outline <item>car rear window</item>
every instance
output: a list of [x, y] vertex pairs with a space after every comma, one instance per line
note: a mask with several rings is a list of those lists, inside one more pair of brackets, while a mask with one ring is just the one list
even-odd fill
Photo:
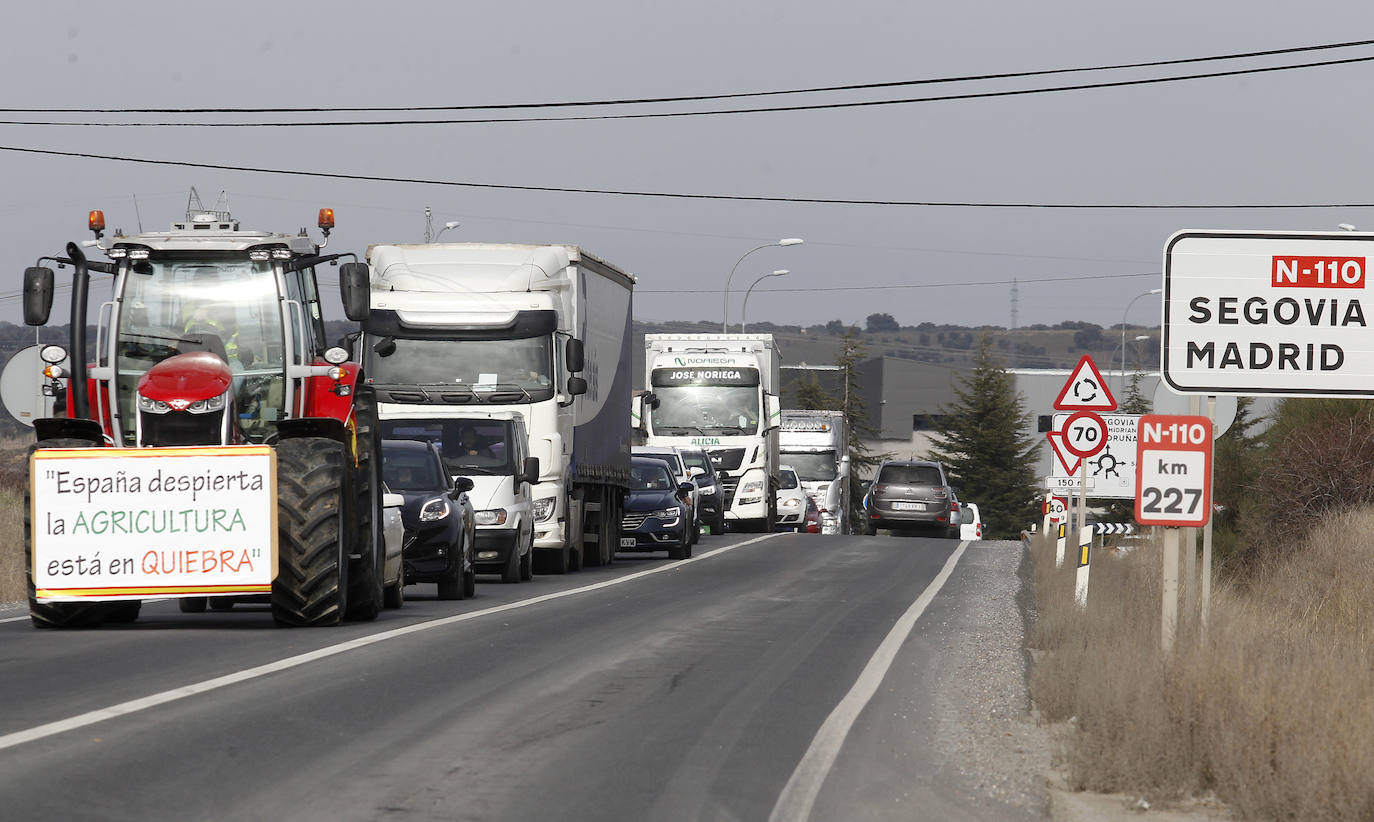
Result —
[[939, 469], [935, 466], [925, 465], [901, 465], [891, 464], [882, 467], [877, 482], [882, 483], [930, 486], [939, 486], [943, 484]]

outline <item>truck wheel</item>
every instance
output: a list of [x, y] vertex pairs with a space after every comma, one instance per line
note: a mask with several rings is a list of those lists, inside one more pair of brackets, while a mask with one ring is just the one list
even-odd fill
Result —
[[[532, 545], [529, 545], [521, 556], [520, 563], [520, 581], [528, 581], [532, 580], [533, 572], [533, 550]], [[517, 542], [517, 551], [519, 546]]]
[[608, 489], [606, 495], [606, 501], [603, 511], [603, 526], [601, 530], [602, 543], [605, 547], [604, 554], [605, 560], [604, 564], [609, 565], [614, 562], [619, 545], [621, 524], [623, 517], [622, 504], [620, 500], [622, 493], [616, 489]]
[[345, 489], [346, 456], [343, 444], [328, 438], [300, 437], [277, 443], [277, 465], [279, 570], [272, 584], [271, 604], [274, 621], [283, 626], [330, 626], [339, 624], [344, 615], [348, 565], [347, 545], [344, 537], [346, 506]]
[[570, 547], [565, 545], [560, 549], [538, 549], [537, 559], [540, 559], [538, 573], [545, 574], [561, 575], [569, 572], [571, 564], [570, 559]]
[[384, 604], [384, 540], [380, 532], [381, 486], [378, 434], [374, 397], [370, 392], [364, 391], [354, 395], [354, 436], [357, 452], [357, 465], [351, 476], [353, 489], [348, 514], [351, 526], [347, 532], [350, 544], [349, 554], [358, 553], [358, 559], [349, 559], [346, 619], [361, 621], [374, 620]]
[[[31, 481], [26, 487], [24, 499], [24, 538], [27, 592], [31, 621], [36, 628], [82, 628], [97, 626], [107, 617], [108, 611], [104, 603], [84, 602], [41, 602], [37, 600], [32, 570], [33, 555], [30, 490], [32, 486]], [[29, 449], [29, 454], [40, 448], [89, 447], [93, 444], [86, 440], [67, 438], [41, 440]]]
[[506, 563], [501, 572], [501, 583], [510, 584], [520, 581], [522, 564], [520, 556], [520, 547], [518, 539], [512, 546], [511, 552]]
[[142, 600], [131, 600], [104, 603], [106, 608], [105, 621], [114, 624], [130, 624], [136, 622], [141, 612]]

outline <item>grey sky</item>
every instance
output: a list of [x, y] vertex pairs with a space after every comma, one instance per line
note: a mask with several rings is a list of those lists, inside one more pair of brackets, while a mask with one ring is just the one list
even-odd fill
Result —
[[[747, 91], [1167, 59], [1362, 39], [1374, 34], [1374, 5], [1358, 2], [961, 2], [793, 2], [359, 3], [238, 3], [229, 7], [194, 3], [22, 4], [6, 10], [7, 45], [0, 57], [8, 107], [453, 105]], [[252, 166], [501, 183], [766, 195], [969, 201], [1092, 202], [1313, 202], [1374, 200], [1367, 161], [1372, 63], [1130, 88], [859, 109], [660, 120], [311, 129], [133, 129], [0, 126], [0, 144]], [[1021, 278], [1020, 325], [1084, 318], [1112, 326], [1133, 296], [1157, 286], [1163, 241], [1181, 228], [1332, 229], [1341, 221], [1374, 230], [1374, 214], [1346, 211], [1045, 211], [701, 202], [461, 189], [151, 167], [0, 152], [0, 243], [14, 293], [23, 267], [85, 233], [85, 210], [103, 207], [111, 227], [137, 228], [131, 193], [137, 193], [144, 229], [161, 230], [182, 213], [191, 184], [209, 201], [223, 188], [244, 227], [290, 230], [312, 223], [318, 206], [335, 207], [339, 224], [330, 248], [363, 251], [368, 243], [422, 240], [424, 205], [433, 206], [436, 224], [462, 220], [445, 241], [574, 242], [640, 275], [639, 319], [720, 319], [720, 290], [735, 259], [759, 242], [800, 235], [805, 246], [759, 251], [741, 265], [733, 286], [732, 320], [750, 281], [779, 267], [793, 274], [762, 283], [749, 302], [750, 319], [806, 324], [888, 311], [903, 323], [1009, 324], [1009, 285], [960, 285]], [[931, 286], [906, 290], [771, 294], [767, 288], [908, 284]], [[1158, 322], [1158, 301], [1142, 298], [1130, 312], [1133, 322]], [[1054, 285], [1033, 280], [1096, 275], [1105, 279]], [[0, 319], [18, 320], [17, 301], [0, 302]], [[980, 83], [949, 91], [992, 90], [1015, 85]], [[863, 93], [839, 93], [824, 100], [863, 99]], [[1370, 47], [1327, 55], [1374, 54]]]

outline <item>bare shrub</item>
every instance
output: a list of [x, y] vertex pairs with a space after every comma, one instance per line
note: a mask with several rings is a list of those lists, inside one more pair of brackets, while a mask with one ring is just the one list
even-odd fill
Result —
[[1374, 507], [1329, 517], [1301, 546], [1254, 569], [1243, 585], [1224, 585], [1216, 591], [1206, 642], [1200, 637], [1195, 621], [1182, 619], [1174, 654], [1166, 658], [1159, 650], [1161, 552], [1151, 546], [1124, 556], [1101, 556], [1094, 560], [1088, 610], [1079, 613], [1063, 583], [1073, 569], [1036, 573], [1036, 619], [1047, 624], [1030, 635], [1045, 646], [1031, 677], [1032, 694], [1048, 719], [1076, 718], [1066, 757], [1072, 784], [1080, 788], [1138, 793], [1159, 798], [1214, 791], [1248, 818], [1374, 819], [1374, 517]]

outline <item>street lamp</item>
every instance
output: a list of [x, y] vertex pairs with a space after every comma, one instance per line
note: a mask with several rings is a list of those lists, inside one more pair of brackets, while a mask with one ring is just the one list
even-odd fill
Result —
[[784, 276], [791, 272], [782, 268], [781, 270], [776, 270], [771, 273], [760, 276], [753, 282], [747, 290], [742, 306], [741, 313], [741, 334], [745, 333], [746, 323], [745, 325], [748, 298], [754, 287], [760, 282], [767, 278]]
[[726, 282], [723, 297], [722, 333], [728, 333], [728, 298], [731, 280], [740, 263], [751, 254], [764, 248], [776, 246], [789, 246], [801, 244], [805, 241], [801, 238], [785, 238], [771, 243], [766, 243], [750, 250], [741, 256], [732, 267]]
[[1137, 295], [1127, 304], [1126, 309], [1123, 314], [1121, 329], [1121, 345], [1120, 368], [1121, 376], [1119, 388], [1120, 395], [1124, 395], [1125, 371], [1125, 339], [1126, 317], [1130, 309], [1137, 300], [1144, 297], [1163, 293], [1161, 288], [1155, 288]]
[[447, 230], [460, 227], [461, 223], [458, 221], [450, 221], [445, 223], [443, 227], [439, 231], [435, 233], [431, 242], [437, 242], [440, 236]]
[[[1138, 335], [1133, 338], [1133, 342], [1138, 344], [1134, 346], [1136, 357], [1136, 370], [1137, 372], [1141, 371], [1141, 365], [1140, 350], [1138, 343], [1151, 340], [1153, 338], [1149, 335]], [[1124, 367], [1124, 354], [1123, 356], [1123, 369]]]

